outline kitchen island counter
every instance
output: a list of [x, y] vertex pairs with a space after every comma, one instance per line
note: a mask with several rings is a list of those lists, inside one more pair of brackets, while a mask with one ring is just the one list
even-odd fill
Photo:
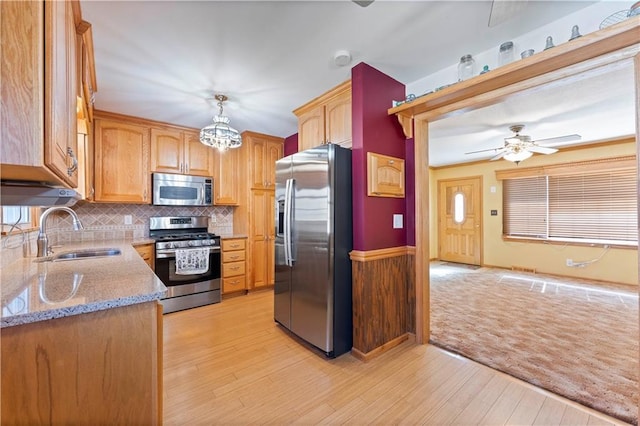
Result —
[[76, 249], [115, 248], [121, 251], [120, 255], [61, 261], [34, 262], [34, 257], [23, 258], [6, 266], [0, 271], [2, 303], [1, 328], [81, 314], [146, 302], [160, 299], [166, 290], [165, 286], [133, 248], [130, 241], [92, 241], [90, 242], [67, 244], [61, 247], [54, 248], [54, 255]]

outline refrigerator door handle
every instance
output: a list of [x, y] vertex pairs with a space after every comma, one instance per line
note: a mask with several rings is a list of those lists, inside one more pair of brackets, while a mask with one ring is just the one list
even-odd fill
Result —
[[289, 196], [290, 180], [292, 179], [287, 179], [285, 183], [284, 204], [284, 210], [283, 214], [284, 218], [283, 223], [284, 227], [283, 232], [284, 253], [285, 261], [285, 265], [289, 266], [289, 229]]
[[292, 209], [294, 179], [291, 178], [286, 180], [285, 192], [284, 221], [284, 242], [285, 264], [289, 266], [293, 266], [292, 243], [292, 217], [293, 207]]

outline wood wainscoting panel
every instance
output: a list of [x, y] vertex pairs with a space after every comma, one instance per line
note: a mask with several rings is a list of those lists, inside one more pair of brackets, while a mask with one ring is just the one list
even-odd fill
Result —
[[390, 343], [399, 339], [409, 331], [409, 314], [415, 310], [409, 308], [409, 302], [407, 272], [407, 260], [406, 247], [401, 250], [393, 250], [391, 257], [374, 256], [374, 260], [368, 260], [366, 256], [352, 257], [353, 283], [353, 353], [361, 354], [360, 358], [368, 359], [367, 354], [375, 350], [378, 354], [391, 347]]
[[412, 334], [416, 334], [416, 282], [415, 259], [415, 247], [408, 247], [407, 254], [407, 266], [406, 270], [407, 282], [407, 331]]

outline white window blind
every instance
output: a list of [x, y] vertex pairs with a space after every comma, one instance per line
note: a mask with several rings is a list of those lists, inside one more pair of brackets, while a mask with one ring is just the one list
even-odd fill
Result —
[[637, 241], [638, 237], [637, 226], [637, 205], [636, 172], [632, 169], [598, 173], [549, 177], [549, 237], [595, 240]]
[[543, 238], [547, 236], [547, 179], [545, 175], [541, 177], [535, 177], [503, 180], [503, 234], [511, 236], [516, 236], [539, 237]]

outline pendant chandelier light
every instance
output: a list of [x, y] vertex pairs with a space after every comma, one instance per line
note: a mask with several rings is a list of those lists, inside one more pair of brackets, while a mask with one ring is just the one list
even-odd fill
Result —
[[230, 119], [223, 115], [223, 102], [227, 100], [227, 96], [218, 93], [215, 97], [218, 102], [219, 110], [219, 114], [213, 117], [213, 123], [200, 130], [200, 142], [210, 147], [216, 148], [221, 151], [224, 151], [231, 148], [237, 148], [241, 146], [242, 140], [240, 133], [235, 129], [229, 126]]

